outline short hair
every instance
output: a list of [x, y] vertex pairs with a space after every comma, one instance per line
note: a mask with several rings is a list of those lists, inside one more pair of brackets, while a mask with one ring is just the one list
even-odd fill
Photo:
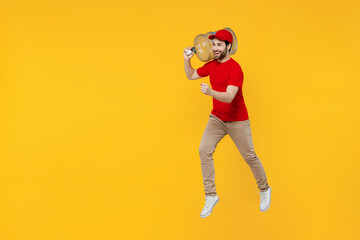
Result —
[[[229, 43], [230, 45], [230, 42], [226, 40], [225, 39], [226, 49], [228, 45]], [[229, 50], [229, 53], [231, 51], [232, 45], [231, 43], [231, 46]]]

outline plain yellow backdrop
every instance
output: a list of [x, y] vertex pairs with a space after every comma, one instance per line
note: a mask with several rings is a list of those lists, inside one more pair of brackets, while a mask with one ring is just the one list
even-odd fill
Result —
[[[360, 214], [359, 167], [360, 76], [358, 70], [360, 52], [359, 1], [264, 1], [108, 1], [18, 1], [2, 0], [0, 4], [0, 222], [1, 240], [133, 239], [360, 239], [358, 228]], [[271, 208], [265, 213], [259, 212], [258, 188], [250, 170], [228, 135], [221, 141], [215, 153], [216, 184], [220, 201], [209, 218], [200, 219], [200, 212], [205, 202], [198, 149], [212, 106], [211, 98], [200, 92], [200, 82], [209, 83], [207, 78], [189, 82], [184, 72], [183, 49], [192, 45], [196, 35], [230, 27], [236, 34], [239, 46], [234, 58], [242, 67], [244, 74], [243, 91], [250, 118], [255, 149], [264, 166], [272, 192]], [[191, 61], [194, 69], [204, 65], [194, 56]]]

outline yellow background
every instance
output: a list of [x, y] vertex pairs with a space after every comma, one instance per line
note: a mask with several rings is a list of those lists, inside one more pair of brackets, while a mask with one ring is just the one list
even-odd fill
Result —
[[[359, 92], [360, 88], [359, 63], [360, 22], [358, 1], [193, 1], [28, 1], [2, 0], [0, 7], [0, 107], [0, 240], [127, 239], [360, 239], [358, 228], [360, 211], [359, 168]], [[192, 45], [196, 35], [230, 27], [237, 36], [239, 47], [233, 58], [241, 65], [244, 72], [243, 91], [250, 118], [255, 149], [264, 166], [272, 191], [272, 205], [266, 213], [260, 212], [256, 181], [228, 135], [221, 141], [215, 153], [216, 185], [220, 200], [210, 217], [202, 219], [199, 215], [205, 201], [204, 196], [198, 147], [212, 107], [211, 98], [200, 92], [200, 82], [209, 83], [209, 78], [189, 82], [184, 72], [183, 49]], [[192, 67], [197, 68], [203, 65], [196, 56], [192, 58]]]

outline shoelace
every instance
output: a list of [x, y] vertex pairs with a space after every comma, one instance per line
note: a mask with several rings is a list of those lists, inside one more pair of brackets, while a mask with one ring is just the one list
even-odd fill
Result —
[[261, 192], [260, 193], [260, 201], [264, 203], [266, 202], [266, 194]]
[[206, 209], [210, 207], [215, 200], [216, 199], [210, 198], [212, 199], [206, 199], [205, 205], [204, 208], [206, 208]]
[[265, 192], [263, 192], [259, 191], [261, 192], [254, 191], [258, 194], [260, 194], [260, 202], [264, 203], [265, 201], [266, 203], [266, 196]]

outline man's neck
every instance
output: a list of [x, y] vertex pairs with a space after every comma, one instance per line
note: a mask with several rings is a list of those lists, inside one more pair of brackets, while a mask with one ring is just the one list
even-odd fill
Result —
[[230, 57], [228, 54], [227, 56], [220, 60], [218, 60], [219, 63], [223, 63], [229, 60], [230, 58]]

